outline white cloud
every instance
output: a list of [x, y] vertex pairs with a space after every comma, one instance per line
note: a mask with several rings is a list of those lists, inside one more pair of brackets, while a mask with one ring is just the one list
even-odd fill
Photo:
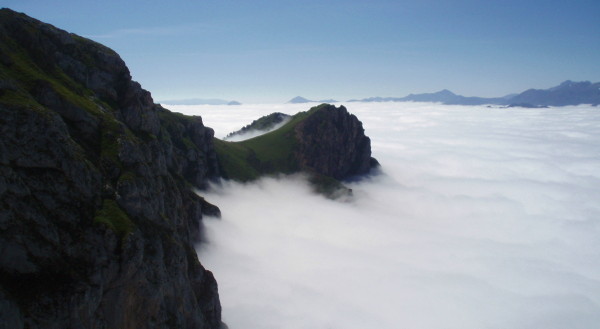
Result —
[[[224, 320], [233, 328], [594, 328], [600, 321], [600, 145], [600, 112], [594, 108], [580, 107], [541, 109], [496, 109], [411, 103], [349, 104], [347, 109], [361, 119], [373, 145], [373, 155], [382, 163], [384, 174], [351, 186], [356, 194], [352, 202], [334, 202], [313, 194], [301, 177], [266, 178], [252, 184], [226, 183], [203, 195], [222, 209], [223, 219], [205, 219], [207, 242], [199, 247], [199, 258], [218, 279]], [[291, 114], [304, 109], [294, 105], [261, 105], [232, 110], [215, 107], [198, 107], [206, 125], [215, 128], [220, 137], [266, 114], [277, 111]]]

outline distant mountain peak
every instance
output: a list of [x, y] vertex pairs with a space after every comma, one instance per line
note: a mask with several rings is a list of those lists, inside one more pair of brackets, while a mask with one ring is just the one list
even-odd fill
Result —
[[297, 96], [288, 101], [288, 103], [296, 104], [303, 103], [313, 102], [312, 101], [300, 96]]
[[439, 91], [433, 94], [439, 95], [456, 96], [456, 94], [455, 94], [449, 90], [448, 89], [444, 89], [440, 91]]
[[314, 102], [319, 103], [333, 103], [337, 102], [337, 101], [333, 99], [318, 100], [313, 100], [307, 99], [303, 97], [299, 96], [293, 98], [289, 101], [287, 103], [295, 104], [306, 103]]

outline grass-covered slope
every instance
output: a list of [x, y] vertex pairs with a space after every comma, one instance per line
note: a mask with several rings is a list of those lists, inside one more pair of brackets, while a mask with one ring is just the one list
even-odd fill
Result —
[[290, 118], [290, 116], [286, 114], [278, 112], [275, 112], [270, 114], [253, 121], [252, 123], [244, 127], [237, 131], [228, 134], [226, 139], [239, 135], [243, 135], [255, 131], [264, 133], [270, 130], [273, 130], [277, 125], [282, 123], [286, 120]]
[[249, 181], [264, 175], [303, 172], [310, 174], [311, 181], [318, 191], [328, 195], [342, 186], [339, 181], [368, 173], [377, 162], [371, 158], [370, 141], [365, 135], [361, 123], [342, 106], [338, 108], [328, 104], [321, 104], [305, 112], [301, 112], [293, 116], [290, 121], [278, 129], [257, 137], [239, 142], [229, 142], [216, 139], [214, 143], [220, 165], [220, 171], [224, 177], [240, 181]]
[[[40, 110], [44, 108], [33, 96], [45, 87], [54, 90], [63, 100], [97, 115], [101, 115], [98, 106], [107, 106], [97, 99], [92, 98], [94, 94], [75, 81], [61, 68], [45, 58], [45, 47], [53, 47], [52, 41], [43, 42], [46, 36], [52, 36], [55, 29], [50, 26], [46, 26], [46, 30], [40, 30], [35, 21], [21, 19], [12, 12], [3, 9], [0, 13], [0, 21], [16, 20], [20, 23], [9, 26], [3, 26], [0, 35], [0, 74], [0, 104], [21, 105]], [[73, 52], [83, 54], [81, 64], [86, 67], [95, 65], [94, 54], [86, 53], [91, 44], [112, 56], [118, 55], [108, 48], [78, 36], [71, 34], [69, 39], [62, 40]], [[18, 39], [10, 36], [16, 34], [20, 35]], [[39, 41], [38, 45], [33, 43]]]
[[297, 140], [295, 134], [295, 127], [318, 109], [328, 105], [324, 104], [305, 112], [301, 112], [293, 116], [290, 121], [280, 128], [260, 136], [240, 142], [231, 142], [215, 139], [214, 143], [219, 161], [221, 174], [226, 178], [242, 181], [254, 180], [262, 175], [279, 173], [288, 174], [296, 172], [301, 169], [294, 156], [294, 152], [297, 145]]

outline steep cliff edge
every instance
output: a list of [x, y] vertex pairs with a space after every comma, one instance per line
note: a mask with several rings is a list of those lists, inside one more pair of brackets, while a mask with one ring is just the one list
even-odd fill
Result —
[[297, 143], [294, 153], [301, 168], [340, 180], [344, 180], [369, 173], [372, 168], [377, 166], [378, 162], [371, 156], [371, 150], [370, 139], [364, 133], [364, 129], [357, 117], [349, 113], [343, 105], [338, 108], [332, 105], [325, 104], [315, 108], [305, 119], [298, 123], [294, 129]]
[[220, 175], [213, 145], [213, 131], [203, 125], [201, 118], [174, 114], [154, 104], [150, 94], [133, 81], [126, 66], [117, 54], [104, 46], [4, 8], [0, 13], [0, 309], [1, 327], [12, 328], [220, 328], [221, 311], [215, 278], [198, 261], [193, 242], [198, 238], [202, 214], [219, 215], [218, 208], [206, 202], [192, 191], [192, 187], [203, 187], [209, 179]]

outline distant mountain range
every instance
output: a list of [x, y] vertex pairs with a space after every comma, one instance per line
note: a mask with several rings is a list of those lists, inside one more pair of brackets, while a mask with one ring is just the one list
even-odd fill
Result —
[[310, 100], [300, 96], [296, 96], [298, 97], [295, 97], [286, 103], [296, 104], [313, 102], [324, 103], [334, 103], [338, 101], [332, 99], [320, 100]]
[[435, 93], [413, 94], [403, 97], [374, 97], [357, 100], [349, 100], [349, 102], [405, 102], [409, 101], [418, 102], [435, 102], [452, 105], [481, 105], [485, 104], [498, 105], [528, 107], [561, 106], [571, 105], [590, 104], [597, 106], [600, 102], [600, 82], [592, 83], [588, 81], [580, 82], [575, 82], [568, 80], [555, 87], [543, 90], [537, 89], [530, 89], [518, 94], [514, 94], [496, 98], [468, 97], [457, 95], [446, 89]]
[[410, 101], [415, 102], [437, 102], [445, 104], [475, 105], [488, 104], [504, 104], [507, 98], [504, 97], [496, 98], [468, 97], [457, 95], [446, 89], [435, 93], [413, 94], [400, 98], [396, 97], [374, 97], [358, 100], [351, 100], [348, 102], [406, 102]]
[[[576, 82], [568, 80], [557, 86], [547, 89], [529, 89], [521, 93], [489, 98], [481, 97], [468, 97], [456, 94], [446, 89], [432, 93], [412, 94], [402, 97], [372, 97], [361, 99], [352, 99], [347, 102], [433, 102], [451, 105], [499, 105], [513, 107], [538, 107], [589, 104], [596, 106], [600, 104], [600, 82], [593, 83], [588, 81]], [[238, 102], [219, 99], [196, 99], [163, 100], [158, 103], [173, 105], [242, 105]], [[289, 104], [315, 103], [337, 103], [335, 99], [313, 100], [298, 96], [288, 101]]]

